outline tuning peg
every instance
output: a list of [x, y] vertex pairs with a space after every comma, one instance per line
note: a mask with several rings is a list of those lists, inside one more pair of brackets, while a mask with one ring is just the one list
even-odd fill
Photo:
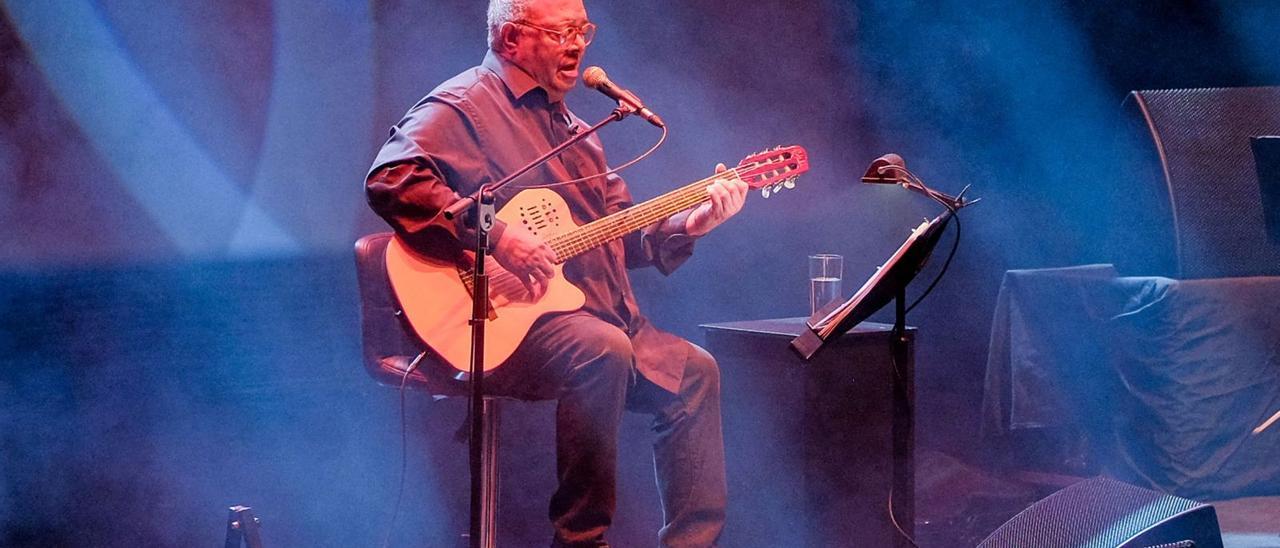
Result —
[[762, 187], [761, 192], [762, 197], [765, 199], [769, 198], [771, 194], [770, 187], [768, 186], [764, 186], [766, 187]]
[[796, 179], [795, 177], [792, 177], [784, 180], [783, 185], [788, 189], [795, 189]]

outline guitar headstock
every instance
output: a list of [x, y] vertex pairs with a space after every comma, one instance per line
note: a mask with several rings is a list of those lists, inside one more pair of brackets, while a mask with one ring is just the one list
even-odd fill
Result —
[[796, 178], [809, 169], [806, 149], [800, 146], [779, 147], [747, 156], [732, 170], [753, 189], [761, 189], [762, 196], [766, 198], [786, 188], [794, 188]]

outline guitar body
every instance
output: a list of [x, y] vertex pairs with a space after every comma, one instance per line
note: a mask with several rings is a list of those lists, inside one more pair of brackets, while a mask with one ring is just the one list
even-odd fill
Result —
[[[470, 366], [472, 297], [456, 265], [415, 253], [396, 236], [387, 247], [386, 264], [391, 286], [412, 329], [425, 344], [458, 371], [469, 372]], [[498, 367], [510, 357], [538, 318], [548, 313], [571, 311], [583, 306], [585, 297], [581, 290], [564, 279], [562, 264], [555, 264], [555, 276], [549, 281], [546, 293], [534, 301], [516, 277], [490, 258], [485, 263], [490, 280], [490, 300], [493, 313], [486, 325], [484, 352], [486, 372]], [[577, 227], [562, 196], [549, 189], [526, 189], [515, 196], [496, 214], [497, 218], [511, 225], [521, 225], [545, 240]]]

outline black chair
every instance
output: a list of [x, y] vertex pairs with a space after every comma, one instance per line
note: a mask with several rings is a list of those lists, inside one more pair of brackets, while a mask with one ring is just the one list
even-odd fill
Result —
[[[385, 253], [393, 233], [368, 234], [355, 243], [355, 255], [360, 296], [364, 367], [378, 383], [395, 387], [403, 386], [428, 393], [435, 399], [468, 395], [468, 384], [451, 377], [452, 367], [442, 363], [412, 335], [390, 286], [385, 263]], [[485, 415], [488, 419], [483, 426], [484, 449], [482, 461], [485, 489], [483, 494], [481, 518], [485, 526], [486, 538], [481, 539], [481, 547], [493, 548], [499, 475], [497, 466], [499, 419], [498, 398], [485, 397], [483, 403]], [[412, 368], [407, 378], [404, 373]]]

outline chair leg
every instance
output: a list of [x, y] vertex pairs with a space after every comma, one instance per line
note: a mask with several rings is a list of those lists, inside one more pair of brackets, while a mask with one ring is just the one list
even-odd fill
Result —
[[500, 414], [499, 402], [491, 398], [485, 398], [482, 403], [486, 420], [483, 426], [483, 448], [481, 458], [483, 481], [481, 520], [483, 533], [480, 542], [481, 548], [496, 548], [497, 503], [499, 488], [499, 470], [498, 466]]

